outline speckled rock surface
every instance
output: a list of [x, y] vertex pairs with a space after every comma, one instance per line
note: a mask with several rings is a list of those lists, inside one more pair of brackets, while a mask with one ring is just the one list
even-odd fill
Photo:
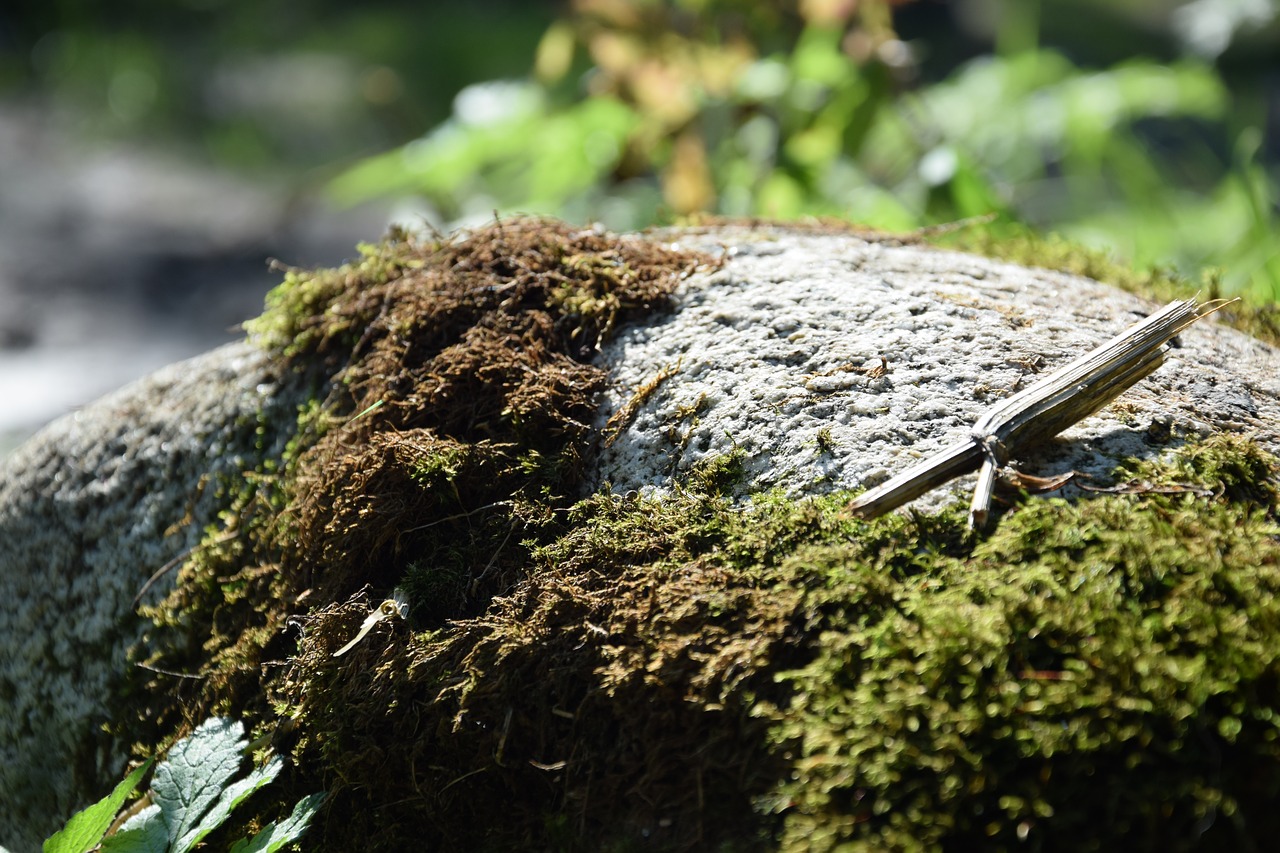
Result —
[[75, 809], [106, 793], [119, 777], [125, 757], [113, 750], [97, 730], [109, 717], [111, 688], [127, 665], [125, 651], [142, 633], [132, 602], [151, 574], [194, 544], [220, 508], [219, 481], [254, 466], [262, 454], [280, 455], [280, 430], [293, 426], [296, 402], [261, 353], [240, 342], [165, 369], [52, 424], [0, 464], [0, 657], [0, 802], [5, 805], [0, 842], [16, 853], [33, 849]]
[[[654, 323], [625, 330], [601, 355], [615, 376], [599, 421], [602, 425], [662, 370], [673, 371], [638, 409], [634, 419], [601, 455], [596, 476], [619, 490], [662, 490], [701, 458], [744, 448], [748, 490], [780, 486], [793, 495], [875, 485], [926, 455], [964, 438], [973, 422], [993, 403], [1113, 336], [1160, 306], [1090, 280], [926, 247], [869, 242], [852, 236], [741, 228], [689, 233], [681, 241], [729, 252], [721, 270], [693, 277], [683, 285], [677, 312]], [[1125, 456], [1152, 456], [1188, 437], [1223, 431], [1252, 433], [1273, 453], [1280, 450], [1280, 352], [1209, 319], [1182, 333], [1163, 367], [1101, 412], [1062, 434], [1061, 439], [1019, 463], [1027, 473], [1045, 475], [1077, 470], [1101, 479]], [[919, 499], [916, 506], [934, 506], [972, 484], [971, 477]]]

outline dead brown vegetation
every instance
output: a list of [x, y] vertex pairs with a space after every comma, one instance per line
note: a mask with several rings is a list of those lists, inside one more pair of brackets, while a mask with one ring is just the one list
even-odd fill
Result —
[[[397, 583], [409, 590], [415, 626], [430, 627], [482, 612], [491, 597], [509, 589], [529, 566], [523, 540], [550, 523], [578, 486], [604, 370], [592, 363], [602, 337], [630, 317], [665, 308], [680, 277], [711, 258], [642, 238], [627, 238], [547, 220], [521, 219], [495, 222], [472, 233], [422, 240], [400, 232], [343, 269], [310, 273], [293, 270], [250, 331], [301, 371], [323, 365], [330, 375], [324, 400], [280, 472], [252, 477], [227, 516], [227, 526], [192, 555], [170, 599], [150, 612], [159, 627], [149, 642], [147, 682], [133, 700], [140, 708], [137, 729], [173, 730], [212, 711], [238, 713], [267, 722], [266, 697], [276, 695], [281, 668], [269, 662], [290, 656], [297, 636], [286, 636], [288, 619], [315, 607], [326, 615], [367, 587], [386, 593]], [[308, 634], [340, 645], [353, 633], [325, 618], [312, 619]], [[342, 681], [368, 677], [358, 649], [331, 669]], [[174, 672], [197, 676], [175, 683]]]

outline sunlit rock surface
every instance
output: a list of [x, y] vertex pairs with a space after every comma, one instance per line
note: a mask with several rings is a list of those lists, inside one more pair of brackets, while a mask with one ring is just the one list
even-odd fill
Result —
[[[599, 457], [597, 476], [617, 490], [663, 490], [700, 460], [739, 449], [745, 451], [746, 491], [777, 486], [795, 494], [874, 486], [925, 456], [965, 438], [970, 427], [987, 408], [1142, 319], [1161, 306], [1084, 278], [924, 247], [766, 228], [718, 230], [681, 235], [682, 242], [729, 253], [723, 269], [687, 280], [675, 314], [624, 331], [601, 355], [615, 379], [599, 417], [602, 426], [633, 400], [634, 417]], [[1059, 440], [1017, 462], [1027, 473], [1044, 476], [1076, 470], [1100, 481], [1126, 456], [1150, 457], [1191, 437], [1222, 431], [1252, 433], [1272, 453], [1280, 449], [1280, 356], [1274, 348], [1208, 319], [1181, 333], [1163, 366], [1098, 414], [1062, 434]], [[920, 499], [916, 506], [934, 505], [956, 491], [942, 490]]]

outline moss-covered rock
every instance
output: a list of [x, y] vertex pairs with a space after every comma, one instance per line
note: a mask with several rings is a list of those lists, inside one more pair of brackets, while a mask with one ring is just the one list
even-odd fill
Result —
[[[990, 532], [972, 535], [954, 505], [863, 522], [845, 512], [851, 494], [836, 477], [761, 485], [759, 448], [732, 441], [675, 465], [663, 488], [625, 495], [603, 489], [588, 476], [603, 442], [640, 430], [672, 449], [719, 401], [672, 396], [680, 369], [659, 364], [597, 411], [608, 377], [598, 354], [633, 320], [651, 327], [688, 297], [681, 278], [700, 268], [733, 287], [735, 267], [705, 231], [688, 247], [519, 219], [456, 237], [424, 239], [400, 233], [342, 270], [290, 273], [251, 333], [280, 364], [330, 377], [298, 414], [289, 446], [245, 475], [162, 601], [146, 609], [152, 628], [133, 653], [141, 668], [119, 682], [115, 738], [153, 748], [211, 711], [247, 717], [264, 747], [289, 755], [292, 778], [257, 808], [262, 821], [313, 789], [331, 792], [308, 843], [318, 849], [711, 849], [812, 850], [1059, 849], [1239, 849], [1265, 845], [1277, 827], [1269, 803], [1280, 787], [1280, 514], [1271, 436], [1222, 425], [1151, 438], [1150, 448], [1068, 500], [1008, 495]], [[861, 452], [818, 429], [806, 459]], [[932, 274], [948, 283], [978, 267], [939, 253]], [[409, 609], [388, 606], [359, 640], [371, 612], [398, 587]], [[644, 418], [668, 409], [684, 430], [645, 426]], [[1269, 402], [1271, 377], [1254, 377], [1250, 393]]]
[[[664, 849], [919, 850], [981, 846], [987, 849], [1236, 849], [1262, 843], [1275, 828], [1270, 802], [1280, 791], [1279, 704], [1280, 566], [1273, 463], [1246, 441], [1215, 440], [1136, 471], [1145, 493], [1081, 501], [1033, 500], [1006, 514], [990, 537], [971, 538], [960, 511], [866, 522], [849, 519], [840, 496], [794, 501], [772, 493], [745, 509], [714, 493], [685, 490], [662, 500], [599, 495], [573, 507], [560, 534], [529, 553], [529, 574], [482, 616], [424, 634], [390, 624], [340, 667], [331, 655], [365, 615], [364, 607], [336, 606], [315, 614], [284, 688], [301, 733], [294, 749], [301, 766], [328, 766], [338, 783], [331, 839], [339, 847], [363, 837], [392, 850], [411, 835], [446, 849], [629, 849], [642, 843]], [[1182, 489], [1187, 468], [1215, 498]], [[1248, 490], [1233, 486], [1238, 471], [1252, 471]]]

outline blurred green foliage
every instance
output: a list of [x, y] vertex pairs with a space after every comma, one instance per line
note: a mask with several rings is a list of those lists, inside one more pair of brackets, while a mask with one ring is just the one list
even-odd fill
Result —
[[0, 91], [36, 90], [78, 111], [86, 136], [179, 138], [221, 165], [294, 174], [318, 168], [341, 203], [391, 196], [425, 200], [437, 225], [490, 217], [494, 210], [546, 213], [628, 229], [702, 212], [734, 216], [838, 216], [897, 230], [996, 211], [1004, 222], [1051, 231], [1143, 266], [1168, 265], [1192, 276], [1211, 266], [1224, 291], [1280, 300], [1280, 155], [1274, 94], [1280, 6], [1224, 0], [960, 0], [946, 5], [913, 0], [482, 0], [460, 5], [387, 0], [352, 5], [333, 0], [181, 0], [160, 6], [128, 0], [103, 8], [75, 0], [14, 0], [0, 9]]
[[179, 147], [198, 158], [235, 169], [291, 176], [311, 168], [330, 169], [404, 141], [447, 118], [453, 95], [476, 79], [523, 74], [540, 34], [554, 18], [553, 0], [476, 0], [463, 4], [384, 0], [353, 4], [335, 0], [175, 0], [161, 4], [128, 0], [104, 4], [70, 0], [8, 0], [0, 5], [0, 92], [10, 100], [34, 96], [42, 107], [51, 107], [89, 139], [146, 140]]
[[430, 201], [444, 221], [491, 216], [493, 211], [537, 211], [629, 229], [696, 213], [787, 218], [828, 214], [896, 230], [995, 212], [1002, 222], [1027, 224], [1114, 251], [1140, 265], [1171, 264], [1187, 272], [1219, 266], [1222, 289], [1272, 300], [1280, 296], [1280, 223], [1275, 176], [1262, 165], [1260, 110], [1248, 107], [1209, 60], [1189, 56], [1171, 61], [1131, 58], [1100, 69], [1079, 66], [1061, 51], [1038, 47], [1036, 3], [1023, 3], [999, 25], [997, 53], [966, 61], [932, 84], [920, 84], [915, 46], [897, 38], [892, 4], [883, 0], [746, 3], [739, 0], [579, 0], [545, 32], [528, 76], [471, 85], [460, 93], [448, 118], [419, 140], [359, 164], [331, 184], [335, 197], [350, 202], [386, 194], [418, 194]]

